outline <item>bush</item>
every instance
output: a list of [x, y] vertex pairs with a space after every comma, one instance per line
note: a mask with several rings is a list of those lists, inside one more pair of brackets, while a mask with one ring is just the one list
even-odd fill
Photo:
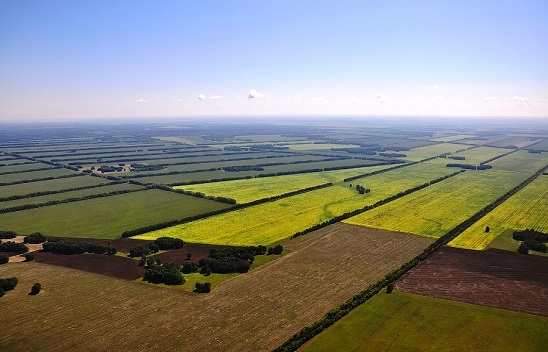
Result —
[[188, 262], [184, 262], [182, 266], [181, 271], [184, 274], [189, 274], [198, 271], [199, 268], [198, 265], [190, 261], [186, 261]]
[[195, 285], [194, 292], [201, 293], [209, 293], [211, 290], [211, 283], [207, 282], [203, 283], [197, 282]]
[[0, 239], [12, 239], [16, 237], [16, 233], [15, 233], [11, 231], [0, 231]]
[[181, 239], [177, 238], [167, 237], [159, 237], [161, 238], [157, 238], [154, 242], [159, 248], [161, 250], [178, 249], [183, 247], [184, 243]]
[[2, 289], [4, 291], [8, 291], [13, 289], [17, 286], [18, 280], [17, 278], [13, 277], [9, 278], [0, 278], [0, 289]]
[[5, 255], [0, 255], [0, 265], [3, 264], [5, 264], [9, 262], [9, 257]]
[[518, 252], [521, 254], [525, 254], [525, 255], [529, 254], [529, 249], [526, 243], [524, 242], [522, 242], [518, 248]]
[[276, 245], [276, 246], [268, 248], [268, 255], [278, 255], [282, 254], [283, 250], [283, 246], [281, 245]]
[[24, 238], [24, 243], [35, 244], [46, 242], [46, 237], [40, 233], [34, 233], [29, 235]]
[[150, 254], [155, 253], [159, 251], [159, 247], [156, 243], [152, 243], [146, 246], [141, 246], [133, 248], [130, 250], [128, 256], [131, 257], [142, 257], [150, 255]]
[[34, 259], [34, 255], [32, 253], [28, 253], [23, 255], [25, 259], [25, 262], [33, 261]]
[[41, 284], [39, 283], [35, 283], [31, 288], [31, 292], [30, 290], [29, 295], [36, 295], [40, 293], [41, 289]]
[[162, 283], [169, 285], [179, 285], [184, 283], [185, 281], [179, 269], [176, 265], [172, 264], [159, 265], [155, 264], [150, 266], [145, 269], [144, 274], [143, 280], [148, 282], [157, 284]]
[[490, 227], [488, 226], [486, 226], [484, 231], [485, 233], [489, 233], [490, 231]]
[[5, 242], [0, 244], [0, 252], [7, 252], [19, 254], [25, 253], [28, 251], [28, 247], [22, 243], [17, 243], [13, 242], [9, 241], [11, 242]]

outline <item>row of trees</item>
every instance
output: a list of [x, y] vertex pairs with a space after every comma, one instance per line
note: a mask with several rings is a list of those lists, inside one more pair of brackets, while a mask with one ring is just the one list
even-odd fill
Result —
[[490, 165], [484, 164], [474, 165], [470, 164], [454, 163], [449, 163], [445, 166], [450, 167], [457, 167], [462, 169], [477, 170], [483, 170], [490, 169], [493, 167]]
[[54, 241], [48, 241], [43, 244], [43, 251], [48, 252], [67, 255], [89, 253], [98, 254], [113, 255], [118, 251], [114, 248], [109, 246], [105, 246], [93, 243], [83, 242], [74, 242], [63, 240], [58, 240]]
[[548, 234], [544, 233], [531, 229], [527, 229], [522, 231], [515, 231], [513, 234], [513, 239], [517, 241], [521, 241], [520, 245], [518, 248], [518, 252], [524, 254], [528, 254], [530, 250], [545, 253], [547, 252], [547, 248], [546, 244], [548, 241]]

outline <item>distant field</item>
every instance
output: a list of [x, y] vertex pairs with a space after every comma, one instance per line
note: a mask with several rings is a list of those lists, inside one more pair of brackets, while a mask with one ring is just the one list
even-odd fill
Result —
[[[50, 165], [42, 163], [32, 163], [28, 164], [14, 165], [0, 166], [0, 174], [1, 174], [9, 172], [20, 172], [31, 171], [37, 169], [52, 167]], [[2, 160], [1, 162], [0, 160], [0, 164], [3, 164]], [[4, 182], [2, 181], [0, 180], [0, 182]]]
[[548, 139], [545, 139], [540, 142], [529, 147], [529, 149], [538, 150], [542, 150], [548, 152]]
[[517, 351], [542, 352], [548, 344], [548, 318], [521, 313], [404, 293], [397, 292], [392, 294], [379, 294], [364, 304], [360, 306], [309, 342], [301, 350], [305, 352], [364, 351], [452, 352], [457, 351], [512, 352]]
[[213, 201], [160, 190], [148, 190], [137, 192], [62, 204], [4, 214], [0, 214], [0, 223], [3, 229], [24, 233], [41, 232], [45, 234], [71, 237], [110, 238], [118, 238], [122, 232], [149, 225], [196, 215], [228, 207], [227, 205]]
[[348, 177], [359, 175], [365, 173], [381, 170], [395, 166], [393, 165], [382, 165], [376, 166], [322, 172], [270, 177], [264, 177], [240, 180], [217, 182], [174, 187], [177, 189], [181, 189], [204, 193], [208, 195], [228, 197], [234, 199], [239, 203], [245, 203], [260, 199], [274, 196], [318, 185], [329, 182], [338, 182]]
[[527, 178], [529, 174], [523, 173], [489, 170], [491, 171], [477, 172], [468, 171], [444, 181], [380, 207], [348, 219], [344, 222], [352, 224], [385, 229], [387, 230], [404, 232], [431, 237], [439, 237], [484, 207]]
[[188, 223], [151, 232], [136, 237], [142, 239], [152, 239], [163, 236], [178, 237], [190, 242], [221, 244], [244, 245], [270, 244], [286, 238], [299, 231], [342, 214], [374, 203], [389, 196], [455, 171], [445, 167], [432, 167], [426, 168], [421, 165], [413, 165], [354, 181], [354, 184], [362, 183], [371, 189], [370, 193], [361, 196], [355, 189], [345, 185], [337, 185], [274, 201]]
[[103, 194], [111, 192], [127, 190], [141, 189], [143, 187], [131, 184], [125, 183], [124, 184], [106, 185], [101, 187], [97, 187], [86, 189], [53, 194], [8, 201], [0, 201], [0, 209], [8, 208], [30, 204], [37, 204], [74, 198], [78, 198], [98, 194]]
[[337, 167], [362, 167], [371, 164], [377, 164], [378, 161], [355, 159], [339, 159], [341, 160], [317, 161], [306, 163], [290, 164], [271, 166], [265, 166], [262, 171], [245, 171], [229, 172], [221, 170], [217, 170], [200, 172], [194, 172], [190, 173], [159, 176], [139, 177], [134, 180], [145, 183], [172, 184], [178, 183], [205, 182], [212, 180], [223, 179], [236, 179], [240, 178], [251, 177], [262, 174], [273, 174], [287, 172], [297, 172], [318, 171], [326, 168]]
[[[453, 155], [458, 156], [464, 156], [466, 160], [462, 161], [458, 160], [454, 162], [459, 162], [469, 164], [478, 164], [485, 161], [502, 154], [507, 153], [511, 151], [511, 149], [507, 149], [490, 147], [477, 147], [479, 148], [470, 149], [463, 152], [457, 153]], [[451, 159], [448, 160], [451, 162]]]
[[[543, 232], [548, 233], [548, 176], [541, 176], [506, 201], [473, 225], [452, 241], [450, 242], [450, 246], [481, 250], [486, 249], [493, 240], [499, 236], [507, 233], [511, 234], [514, 230], [534, 229]], [[489, 233], [484, 232], [487, 225], [490, 229]]]
[[335, 148], [347, 148], [358, 147], [358, 145], [346, 144], [338, 144], [318, 143], [304, 143], [300, 144], [290, 144], [286, 146], [291, 150], [299, 151], [314, 150], [329, 150]]
[[431, 139], [432, 141], [441, 142], [451, 142], [461, 140], [467, 138], [471, 138], [475, 136], [468, 134], [455, 134], [457, 135], [452, 135], [443, 137], [439, 137]]
[[453, 153], [459, 150], [467, 148], [466, 146], [457, 144], [445, 143], [441, 143], [437, 144], [429, 145], [412, 149], [401, 153], [406, 154], [406, 159], [413, 161], [417, 161], [435, 156], [446, 153]]
[[505, 137], [488, 143], [489, 145], [497, 147], [514, 147], [521, 148], [525, 147], [540, 140], [536, 137], [514, 136], [508, 136], [510, 137]]
[[51, 177], [55, 177], [76, 174], [74, 171], [68, 169], [62, 168], [58, 168], [56, 169], [24, 172], [12, 174], [0, 175], [0, 183], [7, 183], [24, 181], [44, 178]]
[[92, 176], [80, 176], [76, 177], [64, 178], [44, 181], [26, 183], [4, 186], [0, 186], [0, 198], [25, 195], [38, 192], [51, 191], [55, 191], [80, 187], [92, 186], [93, 185], [104, 184], [112, 182], [106, 179]]
[[530, 153], [524, 150], [520, 150], [515, 152], [489, 163], [489, 165], [492, 165], [495, 169], [512, 171], [529, 172], [534, 172], [547, 165], [548, 165], [548, 152], [538, 153]]

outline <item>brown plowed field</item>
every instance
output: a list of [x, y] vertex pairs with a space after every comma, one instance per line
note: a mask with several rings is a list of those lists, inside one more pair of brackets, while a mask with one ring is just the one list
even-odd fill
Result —
[[[226, 281], [210, 293], [202, 295], [185, 293], [179, 290], [126, 281], [55, 266], [33, 263], [8, 264], [0, 267], [0, 277], [17, 276], [20, 281], [19, 287], [2, 297], [2, 318], [0, 322], [0, 350], [27, 351], [218, 351], [270, 351], [302, 328], [320, 319], [325, 313], [334, 308], [422, 251], [431, 241], [425, 238], [341, 224], [337, 224], [284, 243], [289, 253], [248, 273]], [[27, 291], [34, 282], [41, 282], [44, 292], [35, 297], [28, 296]]]
[[44, 252], [36, 252], [34, 255], [36, 262], [60, 266], [113, 277], [128, 280], [134, 280], [143, 276], [144, 269], [138, 265], [138, 261], [128, 258], [118, 256], [114, 256], [94, 254], [83, 254], [67, 255]]
[[521, 255], [499, 250], [475, 251], [445, 247], [437, 252], [428, 259], [410, 271], [395, 286], [402, 291], [477, 304], [548, 316], [548, 257]]

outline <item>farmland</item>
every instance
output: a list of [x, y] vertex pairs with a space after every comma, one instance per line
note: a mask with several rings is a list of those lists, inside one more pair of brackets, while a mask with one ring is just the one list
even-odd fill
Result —
[[451, 248], [443, 248], [408, 272], [404, 277], [397, 282], [396, 287], [402, 291], [482, 305], [529, 313], [548, 317], [548, 258], [537, 256], [518, 255], [504, 251], [490, 250], [483, 252]]
[[294, 191], [323, 184], [329, 182], [339, 182], [346, 178], [366, 173], [386, 169], [394, 165], [381, 165], [376, 166], [338, 170], [316, 173], [311, 173], [292, 175], [269, 177], [265, 177], [241, 180], [217, 182], [175, 187], [175, 188], [204, 193], [208, 195], [228, 197], [234, 199], [239, 203], [245, 203]]
[[463, 163], [472, 164], [478, 164], [489, 160], [495, 157], [512, 151], [511, 149], [507, 149], [490, 147], [479, 147], [460, 152], [452, 155], [465, 157]]
[[50, 192], [82, 187], [94, 186], [97, 185], [110, 183], [111, 182], [103, 178], [88, 176], [78, 176], [80, 177], [75, 177], [55, 179], [44, 181], [15, 184], [6, 186], [0, 186], [0, 194], [2, 198], [27, 195], [40, 192]]
[[467, 148], [467, 146], [459, 144], [443, 143], [436, 144], [415, 148], [405, 152], [406, 158], [411, 161], [417, 161], [443, 154], [449, 153], [453, 153]]
[[141, 191], [101, 198], [92, 199], [9, 213], [0, 214], [0, 222], [5, 229], [22, 233], [40, 232], [50, 235], [78, 237], [105, 238], [117, 238], [126, 231], [167, 221], [180, 219], [226, 208], [225, 204], [175, 193], [158, 190]]
[[380, 294], [356, 309], [312, 340], [301, 350], [307, 352], [344, 350], [348, 351], [417, 351], [446, 352], [460, 350], [458, 346], [465, 346], [465, 350], [498, 352], [503, 351], [543, 351], [548, 341], [548, 337], [544, 332], [548, 327], [548, 318], [541, 317], [498, 309], [397, 292], [392, 294]]
[[191, 222], [147, 233], [136, 237], [142, 239], [152, 239], [163, 236], [178, 237], [190, 242], [243, 245], [270, 244], [286, 238], [295, 233], [344, 213], [358, 209], [367, 205], [371, 205], [378, 201], [441, 176], [447, 175], [454, 171], [444, 167], [437, 167], [425, 168], [420, 165], [414, 165], [353, 181], [355, 184], [364, 183], [371, 189], [370, 193], [364, 195], [360, 194], [345, 184], [337, 184], [333, 186], [230, 212]]
[[[548, 176], [540, 176], [519, 192], [470, 227], [449, 244], [456, 247], [482, 250], [487, 248], [494, 239], [501, 235], [510, 236], [513, 231], [517, 230], [534, 229], [545, 233], [548, 232]], [[484, 232], [487, 225], [489, 228], [489, 233]]]
[[[51, 351], [63, 351], [80, 348], [81, 338], [92, 329], [101, 338], [88, 341], [85, 347], [98, 350], [108, 348], [114, 350], [130, 349], [138, 343], [168, 351], [270, 351], [303, 327], [314, 322], [330, 310], [418, 253], [431, 242], [426, 239], [338, 224], [315, 232], [286, 244], [291, 253], [248, 273], [228, 280], [207, 295], [193, 295], [180, 290], [165, 289], [51, 265], [27, 263], [0, 268], [0, 276], [15, 275], [21, 280], [19, 286], [3, 298], [3, 314], [11, 323], [1, 324], [0, 348], [16, 351], [42, 348]], [[47, 290], [35, 300], [29, 300], [25, 289], [39, 280]], [[59, 332], [70, 331], [59, 340]], [[31, 313], [34, 319], [26, 319]]]
[[503, 171], [490, 171], [483, 172], [466, 172], [425, 189], [349, 219], [345, 222], [352, 224], [380, 228], [392, 231], [404, 232], [431, 237], [439, 237], [526, 179], [528, 174]]
[[488, 164], [494, 167], [493, 168], [501, 170], [515, 171], [522, 172], [533, 172], [547, 165], [548, 165], [548, 152], [538, 153], [530, 153], [524, 150], [520, 150], [510, 154], [493, 161]]

